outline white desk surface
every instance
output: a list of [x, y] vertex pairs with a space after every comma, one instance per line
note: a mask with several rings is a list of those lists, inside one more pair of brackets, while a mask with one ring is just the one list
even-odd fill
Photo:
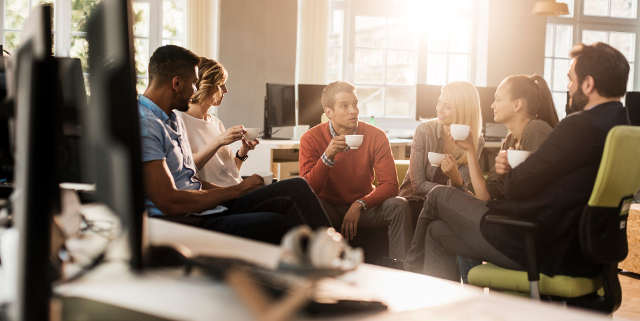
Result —
[[[604, 316], [596, 314], [499, 294], [484, 294], [482, 290], [427, 276], [364, 264], [355, 271], [346, 274], [327, 285], [333, 290], [345, 289], [381, 299], [391, 307], [388, 312], [330, 318], [341, 320], [607, 320]], [[55, 292], [64, 296], [73, 296], [96, 300], [147, 313], [182, 320], [251, 320], [252, 316], [238, 300], [232, 290], [224, 284], [201, 276], [185, 276], [175, 270], [158, 270], [138, 275], [131, 274], [123, 263], [111, 263], [102, 265], [84, 277], [74, 282], [56, 287]], [[271, 266], [275, 265], [279, 252], [279, 247], [154, 219], [148, 219], [151, 243], [178, 243], [189, 247], [195, 254], [224, 255], [237, 257]], [[298, 316], [295, 320], [305, 320], [304, 316]]]

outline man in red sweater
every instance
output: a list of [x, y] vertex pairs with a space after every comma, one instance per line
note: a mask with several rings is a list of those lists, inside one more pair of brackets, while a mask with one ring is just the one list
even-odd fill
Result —
[[[349, 240], [353, 239], [358, 231], [358, 227], [388, 226], [389, 254], [391, 258], [403, 260], [412, 236], [412, 220], [407, 200], [397, 196], [398, 190], [397, 175], [391, 150], [387, 137], [383, 131], [371, 125], [358, 122], [358, 103], [354, 86], [346, 82], [337, 81], [326, 86], [322, 92], [321, 103], [325, 113], [330, 121], [316, 126], [303, 135], [300, 142], [299, 161], [300, 173], [318, 195], [334, 226], [340, 226], [342, 234]], [[349, 149], [344, 137], [351, 134], [364, 135], [362, 145], [357, 149]], [[373, 187], [374, 172], [378, 185]]]

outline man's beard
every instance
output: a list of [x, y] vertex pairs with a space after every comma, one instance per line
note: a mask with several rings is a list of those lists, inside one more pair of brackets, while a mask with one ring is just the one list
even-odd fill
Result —
[[580, 111], [584, 110], [585, 106], [588, 104], [589, 100], [582, 90], [579, 86], [578, 89], [574, 94], [570, 95], [570, 99], [569, 102], [566, 107], [566, 111], [567, 115]]
[[181, 99], [175, 106], [176, 109], [181, 112], [186, 112], [189, 108], [189, 98], [185, 98], [187, 99]]

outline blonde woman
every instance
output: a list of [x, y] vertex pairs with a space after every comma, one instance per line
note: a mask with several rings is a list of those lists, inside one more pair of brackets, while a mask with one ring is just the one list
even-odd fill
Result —
[[[423, 201], [428, 193], [437, 185], [451, 185], [465, 190], [471, 187], [465, 151], [458, 146], [451, 137], [449, 129], [451, 124], [464, 124], [470, 126], [470, 138], [475, 152], [479, 154], [484, 144], [481, 134], [482, 122], [478, 90], [469, 82], [452, 82], [443, 87], [436, 107], [437, 117], [418, 126], [414, 134], [411, 151], [409, 170], [400, 188], [399, 195], [414, 201]], [[429, 152], [441, 153], [446, 155], [440, 167], [432, 166], [429, 161], [428, 156]]]
[[[184, 121], [189, 142], [192, 148], [194, 161], [198, 170], [197, 176], [201, 179], [211, 182], [217, 185], [226, 187], [236, 185], [242, 181], [239, 171], [250, 150], [253, 150], [258, 143], [258, 139], [250, 141], [243, 138], [245, 133], [243, 125], [237, 125], [226, 129], [221, 120], [209, 113], [210, 108], [216, 108], [220, 106], [224, 96], [227, 92], [226, 83], [228, 76], [226, 69], [217, 61], [202, 57], [198, 66], [199, 77], [196, 85], [197, 89], [190, 100], [188, 111], [178, 114]], [[242, 139], [242, 147], [234, 153], [228, 145]]]

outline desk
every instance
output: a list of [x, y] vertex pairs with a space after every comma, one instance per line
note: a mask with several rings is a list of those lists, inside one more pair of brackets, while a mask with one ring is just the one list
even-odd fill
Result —
[[[357, 269], [338, 278], [331, 286], [354, 289], [385, 301], [390, 307], [388, 312], [354, 315], [330, 318], [342, 320], [586, 320], [608, 320], [601, 315], [499, 294], [485, 294], [480, 289], [422, 275], [364, 264]], [[167, 318], [185, 320], [251, 320], [252, 316], [238, 300], [232, 290], [224, 284], [204, 277], [192, 276], [187, 277], [175, 270], [157, 270], [138, 275], [131, 274], [123, 263], [102, 264], [84, 277], [72, 283], [56, 286], [55, 291], [58, 295], [81, 297]], [[189, 247], [194, 254], [223, 255], [238, 257], [268, 266], [275, 266], [279, 253], [279, 247], [155, 219], [148, 219], [150, 243], [178, 243]], [[305, 316], [298, 316], [295, 320], [306, 320]], [[308, 320], [325, 320], [319, 317]]]
[[[275, 179], [282, 179], [299, 176], [298, 154], [299, 148], [299, 140], [260, 140], [260, 144], [256, 146], [255, 150], [249, 153], [249, 157], [240, 170], [241, 176], [248, 176], [255, 173], [272, 172]], [[390, 139], [390, 143], [394, 159], [409, 159], [411, 140], [407, 139]], [[232, 150], [238, 149], [240, 145], [237, 142], [232, 145]]]

